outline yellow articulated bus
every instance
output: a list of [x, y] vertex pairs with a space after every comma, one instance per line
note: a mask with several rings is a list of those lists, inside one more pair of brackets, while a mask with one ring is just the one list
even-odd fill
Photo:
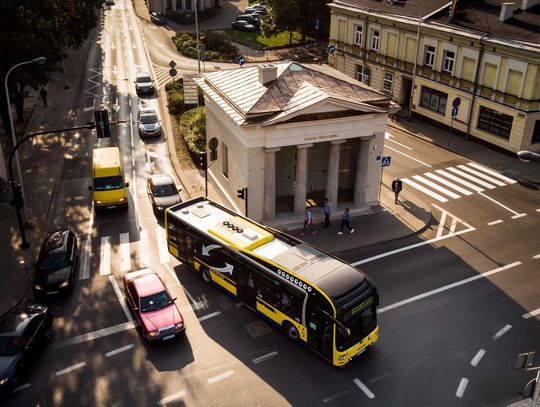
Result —
[[101, 209], [110, 209], [118, 207], [128, 208], [128, 191], [129, 183], [125, 182], [123, 167], [119, 147], [107, 147], [105, 148], [97, 148], [93, 150], [93, 160], [92, 177], [93, 185], [88, 187], [92, 192], [92, 196], [96, 210]]
[[261, 225], [204, 197], [200, 197], [170, 207], [165, 214], [168, 248], [169, 252], [176, 258], [200, 272], [204, 280], [218, 285], [251, 309], [265, 317], [283, 330], [290, 339], [303, 343], [336, 366], [343, 366], [378, 340], [378, 329], [376, 311], [379, 302], [376, 288], [364, 273], [343, 261], [283, 232]]

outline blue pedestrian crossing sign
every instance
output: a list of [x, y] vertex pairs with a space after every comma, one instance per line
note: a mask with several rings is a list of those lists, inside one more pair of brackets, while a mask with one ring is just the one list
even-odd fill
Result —
[[240, 55], [237, 58], [237, 62], [241, 67], [246, 61], [246, 60], [244, 56]]
[[452, 110], [451, 114], [451, 118], [454, 119], [457, 117], [458, 111], [458, 107], [453, 107]]
[[391, 160], [391, 156], [383, 156], [381, 162], [381, 166], [383, 167], [390, 166]]

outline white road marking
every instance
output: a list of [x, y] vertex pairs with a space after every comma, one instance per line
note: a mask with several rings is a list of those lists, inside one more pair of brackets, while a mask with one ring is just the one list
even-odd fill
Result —
[[522, 316], [524, 319], [528, 319], [532, 317], [540, 314], [540, 308], [539, 308], [535, 310], [534, 310], [522, 315]]
[[114, 276], [113, 275], [109, 275], [109, 279], [111, 283], [117, 297], [123, 310], [126, 317], [129, 321], [133, 321], [132, 315], [131, 314], [128, 308], [124, 294], [122, 293]]
[[422, 174], [432, 179], [441, 183], [446, 186], [455, 190], [467, 196], [472, 195], [472, 192], [469, 191], [437, 175], [430, 172], [429, 172]]
[[474, 281], [478, 279], [487, 277], [494, 274], [507, 270], [522, 264], [520, 261], [519, 261], [494, 269], [490, 271], [473, 276], [441, 287], [409, 298], [390, 305], [379, 309], [377, 312], [379, 314], [399, 307], [425, 298], [454, 288]]
[[520, 213], [522, 214], [518, 214], [511, 217], [511, 219], [517, 219], [528, 215], [525, 213]]
[[424, 162], [408, 155], [400, 151], [390, 147], [387, 145], [384, 147], [387, 148], [410, 159], [419, 163], [430, 168], [432, 167], [431, 165]]
[[515, 211], [509, 208], [501, 203], [490, 197], [482, 193], [480, 193], [478, 194], [498, 205], [507, 210], [515, 215], [520, 215]]
[[480, 349], [471, 361], [471, 365], [475, 367], [476, 367], [486, 352], [484, 349]]
[[532, 259], [540, 259], [540, 254], [538, 254], [533, 256], [532, 255]]
[[156, 403], [160, 406], [162, 406], [168, 404], [168, 403], [177, 399], [185, 396], [186, 395], [186, 391], [183, 390], [178, 392], [164, 398], [157, 402], [159, 403]]
[[160, 226], [156, 224], [156, 234], [159, 254], [160, 262], [162, 264], [170, 262], [170, 258], [168, 250], [168, 245], [167, 243], [165, 230]]
[[107, 358], [118, 354], [122, 352], [126, 351], [135, 347], [135, 345], [134, 344], [130, 344], [113, 350], [106, 353], [105, 355]]
[[445, 211], [443, 211], [441, 215], [441, 220], [440, 220], [438, 229], [437, 233], [436, 238], [441, 238], [444, 230], [444, 225], [446, 220], [447, 212]]
[[413, 178], [418, 181], [436, 190], [437, 191], [454, 199], [456, 199], [460, 198], [460, 195], [456, 194], [453, 192], [419, 175], [414, 175]]
[[461, 398], [463, 397], [465, 391], [469, 381], [467, 378], [463, 378], [461, 379], [456, 392], [456, 397]]
[[221, 314], [221, 311], [217, 311], [206, 315], [199, 318], [198, 319], [199, 322], [201, 322], [208, 319], [212, 318]]
[[465, 171], [488, 181], [498, 186], [506, 186], [507, 184], [487, 175], [486, 174], [468, 167], [464, 165], [458, 165], [458, 169], [459, 168]]
[[368, 387], [364, 384], [357, 378], [356, 377], [353, 381], [367, 396], [367, 397], [371, 399], [375, 398], [375, 395], [370, 391]]
[[493, 337], [493, 340], [497, 340], [498, 339], [512, 328], [512, 326], [508, 324], [507, 324], [496, 333], [495, 334]]
[[110, 241], [111, 237], [109, 236], [105, 236], [101, 238], [100, 259], [100, 276], [110, 275], [110, 263], [111, 245]]
[[404, 148], [409, 150], [413, 150], [413, 148], [398, 142], [392, 139], [394, 136], [391, 134], [387, 132], [385, 132], [385, 139], [390, 141]]
[[148, 257], [149, 247], [148, 238], [148, 234], [146, 229], [140, 230], [139, 250], [140, 264], [141, 268], [149, 267], [150, 263]]
[[90, 250], [91, 248], [90, 244], [90, 240], [84, 240], [81, 245], [81, 270], [79, 275], [79, 279], [81, 280], [88, 279], [90, 276], [90, 260], [89, 262], [90, 254]]
[[120, 271], [124, 273], [131, 270], [131, 259], [129, 241], [129, 232], [125, 232], [120, 234], [119, 238], [120, 240], [119, 250], [120, 260]]
[[58, 342], [53, 345], [54, 348], [61, 348], [94, 340], [114, 334], [128, 330], [132, 329], [138, 326], [138, 321], [131, 321], [105, 328], [75, 337], [66, 339]]
[[487, 225], [491, 226], [494, 225], [501, 223], [503, 223], [503, 220], [499, 220], [501, 219], [493, 221], [487, 223]]
[[471, 189], [477, 192], [481, 192], [485, 190], [484, 189], [479, 187], [452, 174], [444, 170], [436, 170], [435, 172], [444, 176]]
[[26, 383], [17, 387], [12, 390], [11, 390], [10, 394], [11, 394], [27, 389], [31, 387], [31, 383]]
[[518, 182], [515, 180], [498, 173], [486, 167], [470, 162], [472, 163], [468, 163], [468, 165], [473, 167], [490, 174], [501, 179], [507, 183], [510, 184], [514, 184]]
[[455, 235], [456, 226], [457, 228], [458, 219], [454, 217], [452, 220], [452, 221], [449, 232], [453, 235], [454, 233]]
[[405, 178], [401, 181], [406, 184], [407, 184], [432, 197], [443, 203], [448, 202], [448, 199], [432, 191], [413, 181], [406, 178]]
[[328, 403], [334, 401], [334, 400], [347, 394], [348, 394], [348, 391], [346, 390], [331, 396], [322, 400], [324, 404], [325, 403]]
[[273, 357], [279, 354], [278, 353], [277, 351], [273, 351], [269, 353], [256, 358], [251, 361], [255, 364], [256, 364], [260, 363]]
[[233, 375], [235, 373], [231, 370], [230, 370], [218, 375], [210, 378], [206, 381], [210, 384], [212, 384], [222, 380]]
[[470, 180], [486, 188], [491, 189], [495, 189], [495, 186], [492, 185], [482, 180], [471, 175], [466, 172], [456, 168], [450, 167], [446, 169], [462, 177]]
[[540, 208], [538, 208], [537, 210], [536, 208], [536, 212], [540, 212]]
[[81, 362], [79, 363], [62, 370], [56, 372], [56, 376], [60, 376], [68, 373], [86, 366], [86, 364], [85, 362]]

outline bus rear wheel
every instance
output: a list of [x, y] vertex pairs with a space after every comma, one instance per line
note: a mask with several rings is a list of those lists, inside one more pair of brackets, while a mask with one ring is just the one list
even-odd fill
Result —
[[203, 279], [207, 282], [211, 282], [211, 276], [209, 270], [205, 267], [204, 266], [201, 270]]
[[299, 333], [297, 329], [294, 325], [289, 322], [284, 322], [283, 327], [284, 332], [289, 339], [293, 341], [297, 341], [300, 337]]

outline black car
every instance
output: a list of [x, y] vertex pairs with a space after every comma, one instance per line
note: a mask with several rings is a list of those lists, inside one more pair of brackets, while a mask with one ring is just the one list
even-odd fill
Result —
[[79, 251], [77, 239], [74, 233], [70, 230], [61, 230], [47, 234], [43, 240], [37, 259], [34, 265], [34, 279], [33, 283], [34, 297], [57, 294], [72, 290], [74, 286], [79, 256]]
[[242, 21], [246, 21], [257, 28], [261, 27], [260, 26], [260, 20], [257, 18], [251, 15], [239, 15], [235, 18], [235, 22]]
[[157, 25], [165, 25], [167, 22], [165, 18], [161, 13], [157, 12], [151, 12], [150, 14], [150, 18], [153, 23]]
[[34, 361], [36, 353], [44, 347], [45, 343], [52, 337], [52, 315], [46, 306], [34, 304], [14, 308], [0, 319], [0, 391], [2, 392], [13, 388], [19, 385], [25, 371]]
[[231, 26], [233, 30], [242, 31], [252, 32], [256, 31], [257, 27], [253, 25], [246, 21], [241, 20], [232, 22]]

